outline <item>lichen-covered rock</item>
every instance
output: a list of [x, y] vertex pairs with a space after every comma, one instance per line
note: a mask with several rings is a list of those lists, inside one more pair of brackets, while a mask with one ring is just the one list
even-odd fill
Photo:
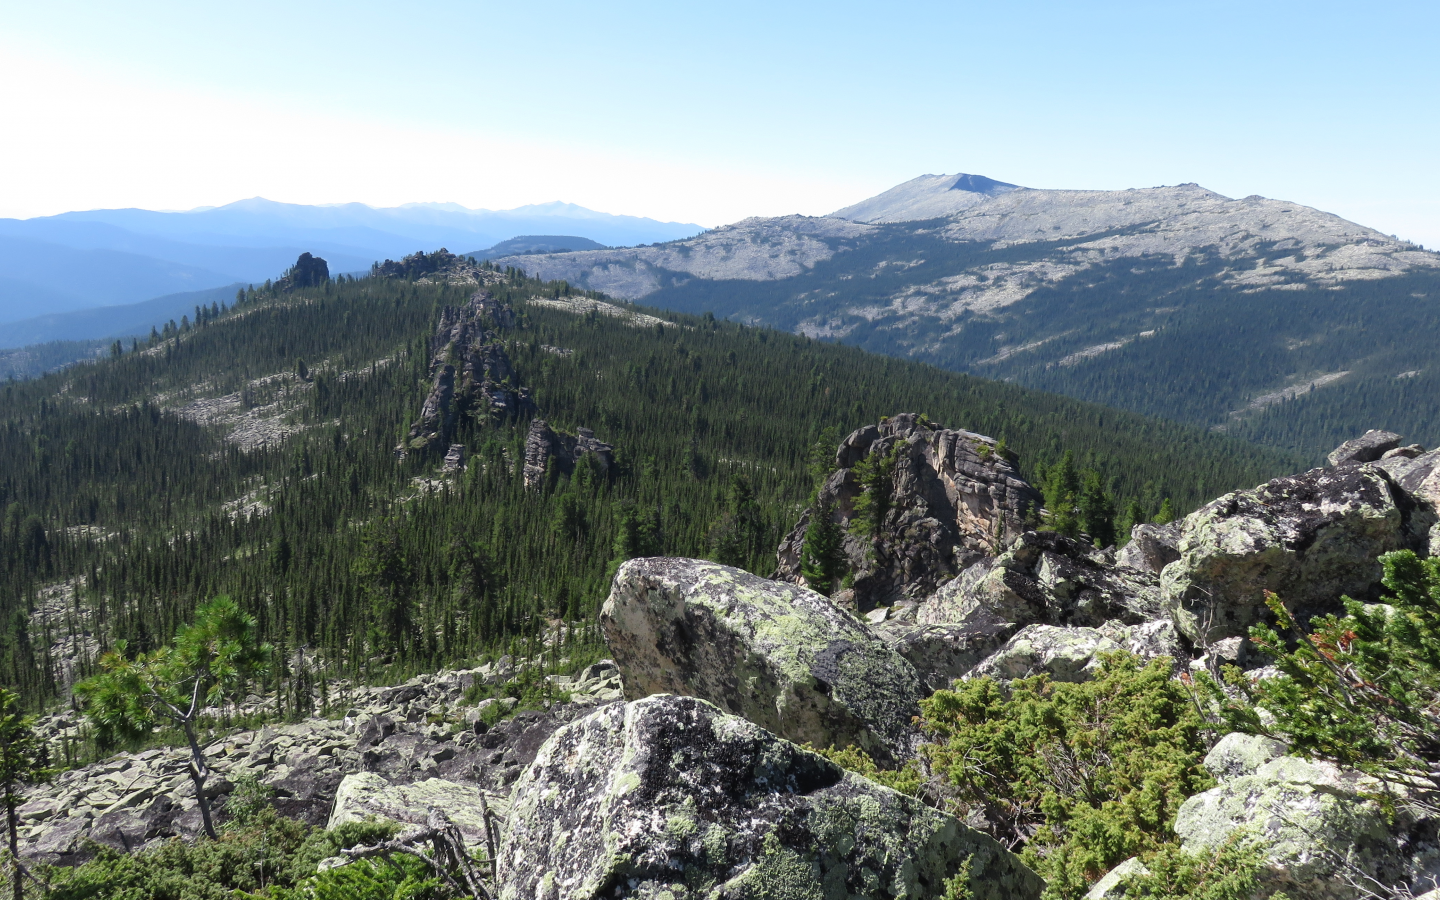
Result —
[[1263, 596], [1266, 590], [1277, 592], [1303, 623], [1322, 612], [1337, 611], [1342, 593], [1364, 601], [1378, 590], [1381, 571], [1378, 555], [1416, 544], [1415, 502], [1395, 487], [1385, 473], [1371, 466], [1345, 466], [1276, 479], [1252, 490], [1232, 492], [1208, 504], [1183, 519], [1178, 547], [1181, 558], [1166, 567], [1161, 577], [1162, 592], [1178, 628], [1190, 639], [1213, 641], [1246, 634], [1249, 627], [1268, 615]]
[[850, 898], [940, 898], [946, 894], [946, 880], [964, 874], [973, 900], [1025, 900], [1038, 897], [1044, 883], [998, 842], [917, 801], [877, 785], [698, 699], [663, 695], [605, 708], [556, 732], [515, 787], [513, 808], [499, 855], [499, 900], [597, 900], [602, 897], [668, 900], [792, 898], [796, 900], [846, 900]]
[[1130, 886], [1144, 877], [1150, 875], [1150, 870], [1135, 856], [1119, 864], [1094, 884], [1085, 896], [1084, 900], [1124, 900], [1127, 896]]
[[1374, 464], [1375, 468], [1385, 471], [1396, 485], [1413, 499], [1427, 507], [1432, 511], [1440, 509], [1440, 449], [1412, 456], [1397, 456], [1382, 460]]
[[[862, 611], [903, 600], [924, 598], [969, 565], [1002, 549], [1024, 529], [1026, 517], [1039, 511], [1041, 496], [1019, 475], [991, 437], [941, 427], [913, 414], [900, 414], [853, 432], [838, 448], [835, 461], [838, 468], [821, 488], [818, 501], [830, 508], [835, 522], [845, 530], [844, 553], [850, 568], [855, 606]], [[895, 454], [887, 511], [874, 534], [861, 535], [853, 527], [856, 503], [864, 492], [854, 469], [860, 462], [888, 459]], [[801, 584], [800, 556], [810, 509], [779, 547], [775, 578]]]
[[707, 700], [791, 740], [825, 746], [857, 745], [872, 755], [887, 759], [907, 740], [921, 693], [913, 667], [866, 626], [820, 595], [795, 585], [766, 580], [737, 569], [703, 561], [667, 558], [631, 559], [620, 568], [600, 616], [601, 628], [623, 676], [627, 699], [662, 693], [682, 694]]
[[1327, 460], [1330, 466], [1335, 467], [1352, 464], [1366, 463], [1381, 459], [1384, 454], [1399, 447], [1402, 439], [1400, 435], [1383, 430], [1370, 430], [1360, 437], [1343, 443], [1328, 455]]
[[1164, 620], [1133, 626], [1110, 622], [1097, 628], [1032, 625], [1020, 630], [997, 652], [979, 663], [968, 673], [970, 677], [989, 677], [1008, 680], [1046, 674], [1054, 681], [1073, 682], [1088, 680], [1099, 667], [1103, 653], [1125, 650], [1147, 660], [1162, 657], [1181, 660], [1185, 655], [1172, 624]]
[[462, 784], [438, 778], [431, 778], [405, 784], [395, 784], [374, 773], [363, 772], [346, 775], [336, 792], [333, 810], [327, 824], [328, 828], [373, 817], [406, 825], [425, 825], [431, 809], [439, 809], [456, 825], [470, 844], [483, 845], [485, 840], [485, 813], [487, 809], [502, 818], [508, 810], [508, 798], [497, 795], [486, 795], [473, 784]]
[[1013, 631], [1026, 624], [1041, 624], [1095, 627], [1112, 620], [1134, 625], [1155, 618], [1163, 609], [1158, 581], [1153, 574], [1136, 569], [1115, 566], [1109, 558], [1082, 543], [1052, 532], [1025, 532], [1001, 556], [976, 563], [921, 604], [916, 617], [921, 624], [954, 624], [974, 630], [994, 631], [1009, 625]]
[[963, 676], [1002, 646], [1013, 629], [1009, 627], [990, 631], [974, 630], [958, 625], [919, 625], [896, 621], [877, 627], [876, 633], [913, 666], [921, 681], [930, 692], [950, 688], [955, 680]]
[[1165, 525], [1142, 524], [1132, 527], [1130, 540], [1117, 554], [1115, 562], [1119, 565], [1159, 575], [1165, 566], [1179, 558], [1178, 544], [1179, 530], [1177, 523]]
[[1264, 765], [1287, 754], [1287, 745], [1280, 741], [1262, 736], [1233, 732], [1221, 738], [1205, 757], [1204, 765], [1217, 781], [1225, 782], [1239, 777], [1253, 775]]
[[1267, 887], [1286, 891], [1295, 900], [1350, 900], [1364, 895], [1345, 876], [1361, 875], [1389, 886], [1406, 882], [1410, 868], [1382, 808], [1364, 794], [1376, 790], [1354, 771], [1289, 756], [1279, 756], [1248, 770], [1255, 757], [1267, 755], [1273, 747], [1221, 742], [1206, 761], [1212, 772], [1243, 772], [1186, 801], [1178, 812], [1174, 830], [1182, 841], [1182, 850], [1193, 853], [1215, 849], [1240, 832], [1255, 838], [1268, 861], [1262, 877]]

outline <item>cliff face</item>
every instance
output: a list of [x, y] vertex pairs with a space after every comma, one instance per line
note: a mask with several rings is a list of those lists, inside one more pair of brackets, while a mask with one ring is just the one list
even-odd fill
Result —
[[501, 340], [493, 329], [506, 330], [515, 327], [514, 312], [508, 305], [498, 302], [486, 290], [477, 290], [464, 307], [444, 307], [431, 340], [433, 387], [424, 404], [419, 418], [411, 427], [405, 449], [421, 449], [450, 442], [460, 418], [486, 416], [498, 420], [535, 412], [535, 406], [528, 390], [516, 384], [517, 379]]
[[577, 463], [588, 454], [592, 456], [601, 472], [607, 474], [614, 463], [613, 446], [596, 439], [592, 430], [581, 427], [576, 435], [554, 431], [544, 419], [533, 419], [526, 441], [523, 477], [527, 488], [535, 489], [541, 485], [551, 458], [555, 460], [557, 469], [566, 474], [572, 473]]
[[[801, 583], [800, 560], [805, 533], [817, 509], [829, 508], [832, 520], [844, 530], [844, 555], [853, 579], [853, 594], [838, 599], [863, 609], [926, 597], [973, 562], [997, 554], [1024, 530], [1026, 516], [1039, 510], [1042, 499], [996, 448], [994, 439], [966, 431], [945, 429], [913, 414], [901, 414], [851, 433], [840, 446], [835, 457], [838, 468], [820, 489], [817, 506], [807, 511], [779, 548], [775, 579]], [[889, 460], [894, 467], [887, 484], [889, 505], [872, 534], [858, 534], [856, 506], [865, 490], [857, 466]]]

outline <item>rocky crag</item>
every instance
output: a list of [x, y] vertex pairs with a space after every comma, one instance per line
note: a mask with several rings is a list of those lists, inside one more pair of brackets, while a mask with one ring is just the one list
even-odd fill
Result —
[[498, 332], [514, 328], [515, 314], [510, 305], [497, 302], [487, 290], [477, 290], [463, 307], [444, 307], [430, 341], [433, 387], [425, 401], [419, 418], [412, 426], [403, 449], [418, 450], [451, 443], [458, 422], [467, 417], [487, 417], [496, 421], [534, 413], [536, 408], [528, 389], [520, 386]]
[[552, 465], [557, 472], [572, 474], [576, 466], [588, 457], [602, 474], [608, 473], [614, 463], [614, 447], [595, 438], [592, 430], [581, 427], [576, 435], [554, 431], [545, 420], [538, 418], [532, 421], [526, 440], [524, 453], [523, 476], [526, 488], [536, 489], [541, 485]]
[[481, 288], [502, 282], [505, 276], [493, 268], [479, 264], [473, 258], [452, 254], [445, 247], [432, 253], [419, 252], [407, 256], [399, 261], [386, 260], [372, 266], [372, 274], [381, 277], [408, 279], [423, 284], [474, 285]]
[[[960, 430], [949, 430], [913, 414], [901, 414], [855, 431], [842, 442], [835, 456], [836, 470], [819, 489], [818, 504], [808, 510], [780, 547], [774, 579], [801, 583], [800, 566], [803, 541], [812, 516], [827, 508], [833, 521], [845, 531], [844, 558], [853, 579], [853, 590], [839, 601], [863, 611], [901, 601], [922, 599], [969, 565], [996, 554], [1025, 530], [1027, 518], [1038, 520], [1041, 496], [1023, 480], [992, 438]], [[871, 534], [858, 534], [856, 504], [863, 491], [856, 467], [863, 462], [893, 467], [888, 489], [888, 507]]]

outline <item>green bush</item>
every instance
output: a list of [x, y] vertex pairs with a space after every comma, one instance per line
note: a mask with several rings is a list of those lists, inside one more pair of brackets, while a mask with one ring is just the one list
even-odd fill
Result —
[[[303, 893], [285, 893], [315, 877], [319, 860], [338, 855], [341, 849], [377, 842], [392, 836], [397, 827], [392, 823], [350, 823], [329, 831], [310, 827], [299, 821], [279, 817], [272, 808], [247, 802], [244, 813], [226, 825], [217, 840], [201, 839], [190, 843], [178, 838], [135, 854], [101, 848], [93, 859], [73, 868], [49, 867], [40, 873], [52, 885], [49, 900], [230, 900], [237, 894], [300, 899]], [[391, 878], [398, 884], [410, 875], [400, 872]]]
[[1281, 738], [1298, 754], [1327, 759], [1357, 768], [1385, 781], [1440, 789], [1440, 722], [1434, 711], [1440, 707], [1440, 559], [1421, 559], [1408, 550], [1380, 556], [1387, 595], [1382, 604], [1366, 605], [1344, 596], [1345, 616], [1327, 615], [1312, 619], [1310, 632], [1304, 632], [1276, 594], [1266, 596], [1280, 628], [1294, 636], [1293, 644], [1265, 624], [1251, 629], [1251, 640], [1274, 657], [1280, 676], [1253, 682], [1233, 666], [1223, 673], [1231, 689], [1228, 694], [1213, 678], [1200, 678], [1225, 724], [1231, 729]]
[[1094, 679], [1083, 683], [1054, 683], [1044, 675], [1004, 684], [988, 678], [957, 682], [954, 691], [941, 691], [922, 703], [926, 726], [937, 741], [925, 748], [951, 811], [964, 820], [983, 822], [992, 835], [1018, 850], [1025, 861], [1048, 881], [1046, 898], [1080, 898], [1094, 881], [1127, 857], [1153, 853], [1174, 842], [1173, 821], [1183, 800], [1213, 784], [1201, 764], [1207, 748], [1203, 738], [1205, 724], [1185, 686], [1173, 678], [1168, 658], [1143, 665], [1135, 655], [1119, 652], [1106, 655]]
[[807, 743], [805, 748], [824, 757], [846, 769], [884, 786], [913, 797], [920, 797], [924, 782], [924, 777], [916, 761], [911, 760], [898, 770], [882, 770], [868, 754], [859, 748], [851, 747], [840, 749], [833, 747], [819, 748]]

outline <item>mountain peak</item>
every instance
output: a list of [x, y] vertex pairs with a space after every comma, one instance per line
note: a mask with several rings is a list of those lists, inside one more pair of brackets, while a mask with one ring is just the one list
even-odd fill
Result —
[[950, 215], [983, 203], [996, 196], [1025, 188], [977, 174], [926, 174], [896, 186], [876, 196], [832, 213], [834, 217], [869, 223], [908, 221], [936, 218]]

